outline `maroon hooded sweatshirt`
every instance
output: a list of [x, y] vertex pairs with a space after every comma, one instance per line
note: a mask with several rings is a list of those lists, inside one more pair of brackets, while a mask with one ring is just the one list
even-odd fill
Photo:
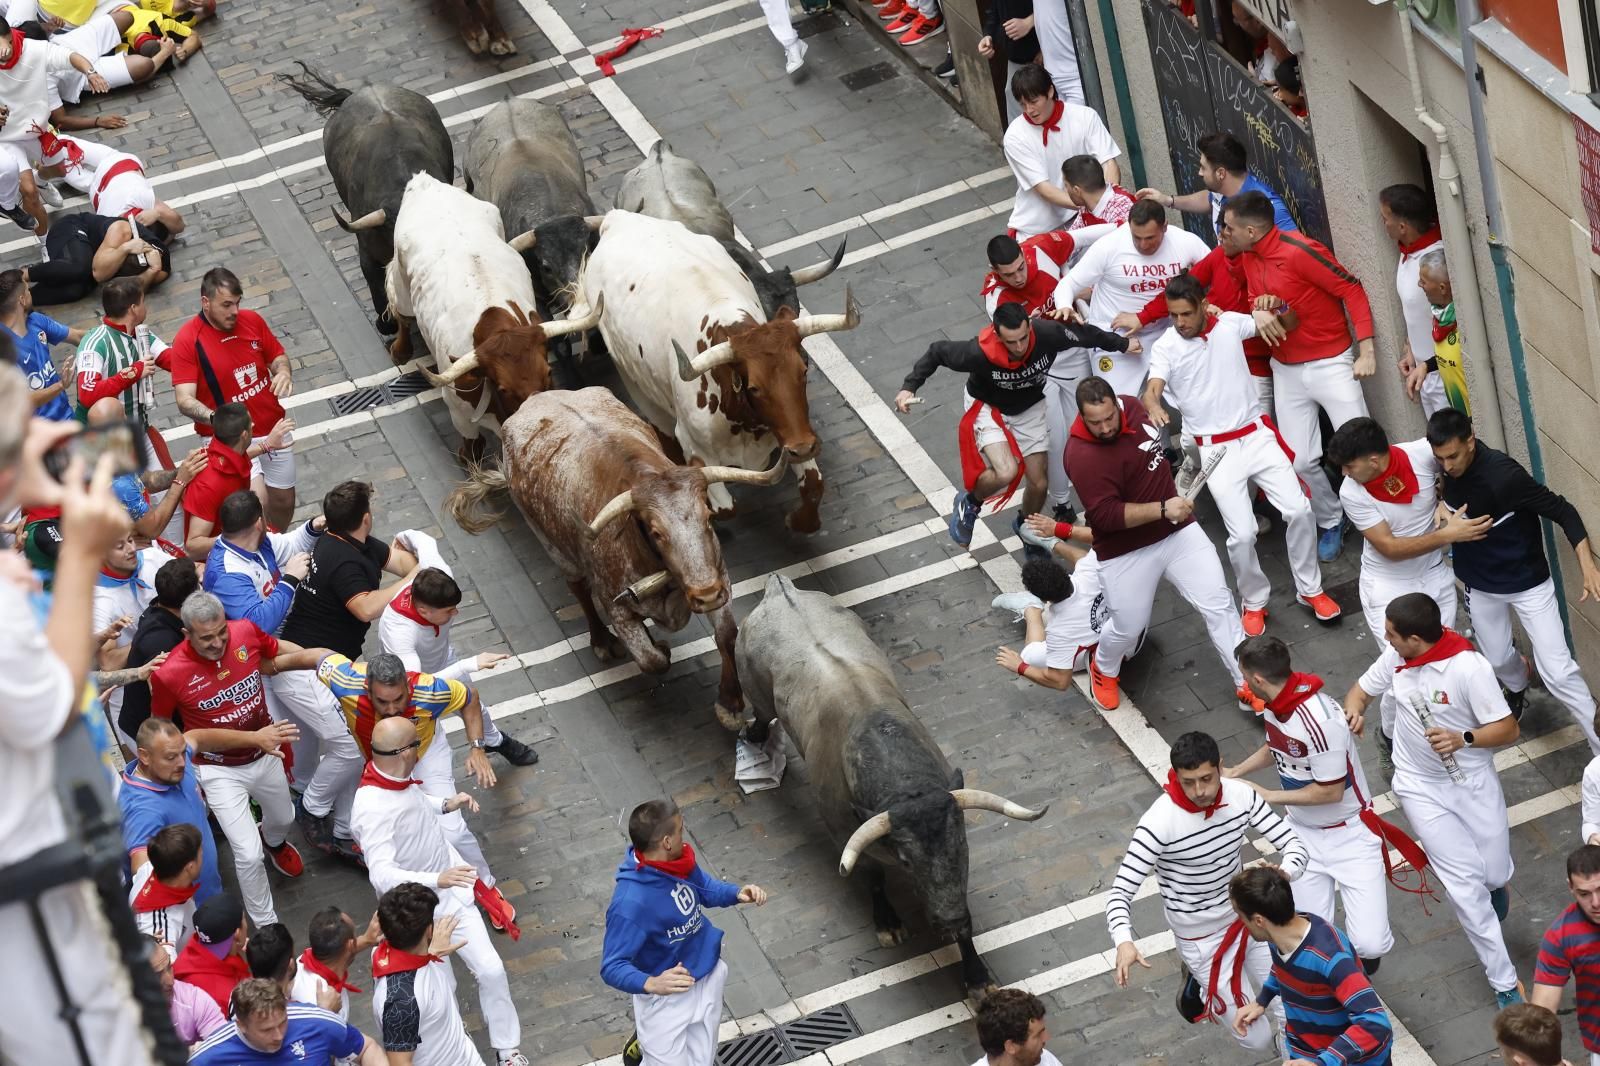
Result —
[[1125, 523], [1125, 504], [1159, 502], [1177, 495], [1172, 471], [1162, 448], [1159, 430], [1150, 422], [1144, 406], [1132, 396], [1118, 396], [1122, 411], [1122, 430], [1113, 441], [1103, 442], [1093, 437], [1080, 416], [1073, 423], [1064, 458], [1065, 469], [1084, 506], [1085, 519], [1094, 531], [1094, 551], [1102, 562], [1161, 541], [1194, 519], [1177, 524], [1161, 520], [1130, 528]]

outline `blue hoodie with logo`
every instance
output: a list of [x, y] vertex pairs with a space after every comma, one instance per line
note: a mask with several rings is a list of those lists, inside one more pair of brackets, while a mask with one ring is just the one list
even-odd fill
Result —
[[606, 984], [630, 994], [644, 994], [645, 981], [681, 963], [697, 981], [710, 974], [719, 960], [723, 932], [704, 918], [701, 906], [726, 907], [737, 903], [739, 886], [712, 877], [698, 864], [687, 880], [681, 880], [648, 866], [640, 867], [631, 847], [618, 866], [616, 887], [606, 915], [601, 974]]

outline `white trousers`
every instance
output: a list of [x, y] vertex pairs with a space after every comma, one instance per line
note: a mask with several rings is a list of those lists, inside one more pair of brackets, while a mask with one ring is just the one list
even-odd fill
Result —
[[1600, 741], [1594, 726], [1596, 703], [1569, 649], [1561, 622], [1553, 580], [1549, 577], [1539, 585], [1519, 593], [1503, 594], [1466, 590], [1466, 604], [1475, 642], [1494, 668], [1498, 680], [1508, 691], [1519, 692], [1527, 688], [1530, 681], [1524, 660], [1513, 644], [1511, 618], [1513, 611], [1524, 627], [1537, 669], [1549, 692], [1567, 708], [1587, 739], [1593, 752], [1600, 756]]
[[1309, 500], [1290, 459], [1271, 428], [1259, 421], [1255, 431], [1244, 437], [1221, 444], [1206, 444], [1199, 449], [1202, 470], [1219, 449], [1224, 456], [1206, 482], [1227, 529], [1227, 550], [1244, 610], [1265, 608], [1272, 588], [1261, 566], [1255, 547], [1258, 529], [1252, 505], [1251, 485], [1261, 490], [1284, 519], [1289, 561], [1298, 594], [1308, 598], [1323, 592], [1316, 546], [1317, 531]]
[[759, 0], [765, 15], [769, 29], [779, 44], [786, 49], [799, 41], [798, 33], [794, 30], [787, 0]]
[[521, 1042], [520, 1020], [511, 992], [506, 969], [492, 941], [492, 934], [475, 904], [459, 902], [463, 896], [470, 900], [470, 891], [457, 891], [440, 891], [441, 900], [435, 911], [436, 919], [452, 913], [458, 919], [453, 935], [465, 945], [455, 954], [469, 969], [478, 985], [480, 1007], [492, 1047], [499, 1052], [518, 1048]]
[[1072, 424], [1078, 414], [1075, 394], [1078, 383], [1089, 375], [1089, 353], [1082, 349], [1071, 349], [1057, 355], [1045, 379], [1044, 392], [1049, 447], [1047, 464], [1048, 502], [1053, 505], [1070, 502], [1072, 487], [1066, 471], [1064, 458]]
[[[1021, 106], [1010, 92], [1010, 86], [1012, 78], [1018, 70], [1029, 64], [1019, 64], [1007, 60], [1006, 81], [1003, 94], [1006, 104], [1006, 118], [1007, 126], [1022, 114]], [[1000, 41], [992, 42], [997, 49], [1004, 47]]]
[[1434, 412], [1450, 405], [1444, 388], [1440, 374], [1436, 371], [1431, 371], [1424, 377], [1419, 394], [1419, 400], [1424, 419], [1430, 418]]
[[[1234, 1021], [1239, 1009], [1231, 994], [1231, 977], [1238, 950], [1245, 951], [1242, 979], [1242, 990], [1247, 1003], [1252, 1003], [1271, 971], [1272, 959], [1266, 942], [1253, 941], [1246, 932], [1228, 951], [1222, 962], [1215, 993], [1226, 1005], [1225, 1013], [1219, 1020], [1222, 1027], [1244, 1047], [1254, 1051], [1266, 1051], [1274, 1047], [1273, 1026], [1268, 1017], [1276, 1020], [1280, 1029], [1284, 1028], [1284, 1010], [1281, 997], [1275, 999], [1268, 1012], [1251, 1025], [1242, 1037], [1234, 1031]], [[1205, 995], [1214, 963], [1229, 926], [1225, 925], [1214, 932], [1195, 939], [1174, 936], [1180, 956]]]
[[1360, 384], [1353, 377], [1354, 350], [1347, 350], [1339, 355], [1304, 363], [1286, 364], [1273, 359], [1273, 398], [1277, 421], [1287, 443], [1294, 453], [1296, 471], [1309, 488], [1317, 527], [1324, 529], [1334, 527], [1343, 516], [1342, 507], [1321, 465], [1324, 448], [1318, 413], [1319, 409], [1326, 411], [1335, 430], [1352, 418], [1368, 415], [1368, 411]]
[[18, 902], [0, 908], [0, 943], [6, 944], [6, 1005], [0, 1012], [0, 1063], [76, 1063], [70, 1031], [60, 1018], [62, 1006], [45, 951], [49, 950], [60, 965], [70, 999], [79, 1010], [79, 1025], [96, 1066], [151, 1066], [152, 1060], [124, 968], [115, 958], [112, 942], [98, 903], [85, 884], [59, 886], [43, 894], [39, 902], [50, 943], [48, 950], [40, 944], [27, 906]]
[[1518, 980], [1488, 894], [1508, 883], [1515, 870], [1509, 846], [1509, 825], [1499, 778], [1492, 768], [1467, 771], [1466, 784], [1419, 778], [1398, 770], [1391, 785], [1416, 836], [1428, 855], [1430, 867], [1446, 891], [1457, 919], [1483, 966], [1490, 986], [1498, 991], [1515, 988]]
[[320, 817], [333, 813], [336, 835], [350, 837], [349, 815], [355, 792], [365, 761], [334, 696], [317, 678], [314, 670], [293, 670], [269, 677], [269, 685], [281, 712], [298, 725], [304, 738], [315, 737], [320, 741], [320, 757], [313, 772], [300, 767], [297, 748], [297, 779], [307, 783], [301, 800], [308, 814]]
[[1274, 398], [1273, 379], [1270, 375], [1266, 376], [1260, 376], [1252, 375], [1251, 379], [1255, 386], [1264, 413], [1275, 418], [1273, 403]]
[[[1394, 598], [1413, 592], [1426, 592], [1438, 605], [1444, 626], [1454, 627], [1458, 610], [1454, 571], [1440, 557], [1423, 575], [1421, 579], [1413, 582], [1397, 582], [1373, 575], [1364, 566], [1358, 584], [1359, 596], [1364, 617], [1378, 649], [1386, 648], [1385, 625], [1385, 610]], [[1392, 737], [1397, 704], [1391, 688], [1380, 699], [1382, 731]]]
[[[263, 839], [275, 845], [283, 843], [294, 820], [293, 805], [281, 759], [266, 755], [240, 767], [195, 763], [195, 772], [209, 808], [225, 835], [232, 853], [244, 907], [256, 926], [277, 921], [271, 890], [264, 863]], [[259, 830], [249, 808], [252, 798], [262, 810]]]
[[1394, 947], [1389, 920], [1387, 898], [1388, 881], [1383, 862], [1383, 842], [1357, 818], [1337, 827], [1308, 826], [1290, 817], [1290, 823], [1309, 851], [1309, 861], [1303, 874], [1292, 884], [1296, 908], [1334, 922], [1335, 892], [1343, 902], [1344, 918], [1342, 926], [1360, 958], [1381, 958]]
[[[1155, 341], [1162, 336], [1168, 327], [1160, 324], [1146, 327], [1131, 335], [1140, 338], [1142, 346], [1141, 353], [1131, 354], [1095, 350], [1087, 352], [1091, 371], [1094, 375], [1105, 379], [1118, 395], [1129, 395], [1137, 397], [1141, 395], [1148, 373], [1151, 348]], [[1076, 416], [1076, 402], [1074, 396], [1073, 412]]]
[[724, 986], [727, 978], [727, 964], [720, 958], [713, 971], [684, 992], [670, 995], [637, 994], [632, 997], [638, 1038], [643, 1057], [642, 1066], [714, 1066]]
[[[423, 792], [436, 796], [454, 796], [460, 790], [456, 787], [452, 754], [443, 730], [437, 730], [427, 750], [419, 759], [413, 773], [422, 783]], [[439, 815], [441, 825], [447, 839], [465, 861], [474, 866], [480, 879], [491, 888], [496, 883], [478, 840], [467, 825], [461, 812], [457, 810]]]
[[1110, 614], [1095, 655], [1095, 665], [1104, 675], [1119, 676], [1123, 659], [1133, 652], [1149, 621], [1158, 582], [1165, 578], [1203, 617], [1212, 641], [1236, 689], [1244, 684], [1233, 652], [1244, 637], [1240, 619], [1216, 552], [1198, 522], [1193, 522], [1161, 540], [1130, 553], [1101, 561], [1102, 579]]

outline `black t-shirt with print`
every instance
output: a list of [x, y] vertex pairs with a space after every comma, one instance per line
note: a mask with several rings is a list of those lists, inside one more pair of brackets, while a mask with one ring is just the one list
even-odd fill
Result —
[[361, 543], [340, 535], [329, 533], [316, 539], [307, 576], [297, 588], [293, 603], [280, 635], [285, 640], [303, 647], [326, 647], [353, 660], [359, 659], [370, 624], [352, 615], [345, 604], [355, 596], [378, 589], [382, 579], [382, 570], [389, 557], [390, 547], [386, 541], [370, 536]]

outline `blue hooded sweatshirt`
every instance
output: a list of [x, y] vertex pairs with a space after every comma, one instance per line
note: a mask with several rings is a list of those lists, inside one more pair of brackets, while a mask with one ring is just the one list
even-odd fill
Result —
[[697, 864], [687, 880], [678, 879], [649, 866], [640, 867], [631, 847], [618, 866], [616, 888], [606, 914], [601, 975], [606, 984], [626, 993], [644, 994], [645, 981], [681, 963], [697, 981], [709, 975], [718, 963], [723, 932], [705, 918], [700, 906], [725, 907], [737, 904], [739, 887], [711, 876]]

